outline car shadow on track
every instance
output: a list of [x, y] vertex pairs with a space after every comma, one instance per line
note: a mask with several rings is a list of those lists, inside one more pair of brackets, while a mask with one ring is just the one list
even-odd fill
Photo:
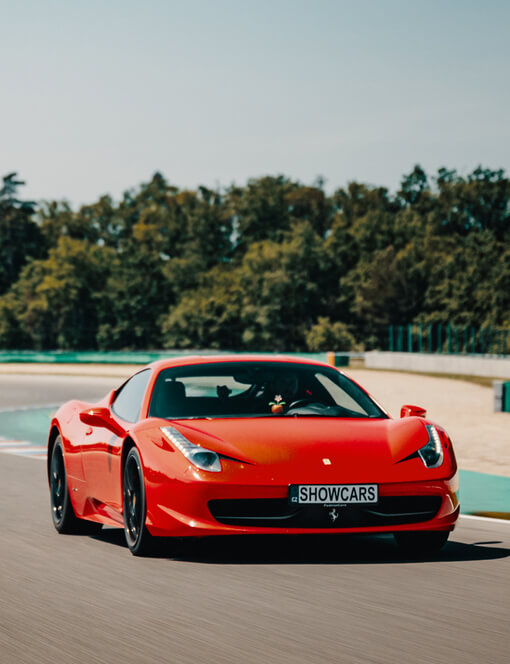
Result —
[[[502, 546], [498, 548], [499, 541], [473, 544], [462, 543], [452, 538], [441, 551], [433, 555], [409, 557], [396, 546], [392, 534], [358, 536], [354, 535], [236, 536], [210, 537], [199, 539], [183, 539], [173, 540], [161, 539], [152, 557], [177, 561], [211, 564], [379, 564], [410, 562], [414, 563], [493, 560], [510, 557], [510, 549]], [[122, 529], [105, 528], [95, 539], [127, 549]]]

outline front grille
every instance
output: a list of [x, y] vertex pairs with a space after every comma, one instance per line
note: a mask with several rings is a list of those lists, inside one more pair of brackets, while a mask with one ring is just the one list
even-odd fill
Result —
[[218, 522], [230, 525], [283, 528], [343, 528], [402, 525], [427, 521], [435, 517], [439, 510], [442, 500], [441, 496], [381, 496], [377, 504], [363, 505], [348, 505], [344, 507], [334, 507], [338, 516], [334, 521], [330, 514], [333, 508], [314, 505], [291, 505], [286, 498], [280, 499], [238, 499], [210, 500], [209, 507], [211, 514]]

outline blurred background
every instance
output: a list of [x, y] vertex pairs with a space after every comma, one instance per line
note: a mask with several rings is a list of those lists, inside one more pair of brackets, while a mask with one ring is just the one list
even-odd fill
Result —
[[508, 28], [510, 7], [507, 2], [431, 2], [426, 5], [401, 1], [242, 2], [71, 2], [28, 0], [20, 4], [1, 2], [0, 36], [2, 141], [0, 162], [0, 348], [103, 350], [173, 348], [304, 351], [386, 349], [506, 354], [510, 351], [509, 149]]

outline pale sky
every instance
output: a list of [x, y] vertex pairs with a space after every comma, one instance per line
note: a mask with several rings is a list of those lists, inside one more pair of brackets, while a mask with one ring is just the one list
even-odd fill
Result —
[[282, 174], [309, 184], [322, 174], [330, 191], [353, 180], [397, 189], [402, 175], [419, 162], [429, 173], [444, 165], [465, 174], [479, 165], [510, 170], [510, 2], [506, 0], [336, 0], [16, 0], [0, 0], [0, 176], [15, 170], [26, 183], [24, 198], [68, 200], [74, 205], [93, 202], [105, 192], [115, 197], [149, 179], [157, 169], [177, 187], [224, 186], [267, 174]]

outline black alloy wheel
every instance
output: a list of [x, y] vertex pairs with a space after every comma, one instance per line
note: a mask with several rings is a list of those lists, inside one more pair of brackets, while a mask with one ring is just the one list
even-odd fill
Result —
[[146, 513], [145, 487], [142, 466], [139, 454], [135, 446], [129, 450], [125, 462], [123, 476], [123, 511], [125, 536], [128, 547], [133, 555], [142, 556], [152, 552], [154, 547], [154, 539], [148, 531], [145, 525]]
[[58, 532], [65, 532], [65, 516], [68, 511], [66, 508], [69, 501], [67, 490], [67, 484], [61, 443], [58, 439], [53, 449], [50, 468], [50, 493], [53, 523]]
[[66, 534], [97, 534], [103, 526], [99, 523], [89, 521], [76, 517], [70, 498], [67, 480], [61, 436], [58, 436], [54, 444], [52, 452], [49, 473], [50, 496], [52, 519], [54, 526], [59, 533]]

